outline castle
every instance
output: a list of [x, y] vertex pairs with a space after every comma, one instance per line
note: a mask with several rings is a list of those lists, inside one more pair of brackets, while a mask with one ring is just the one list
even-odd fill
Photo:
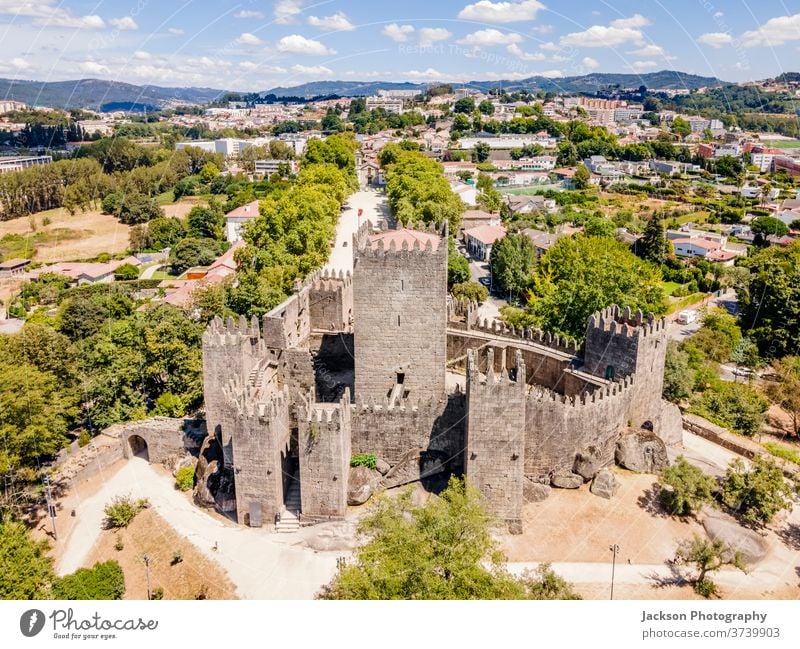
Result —
[[447, 299], [447, 228], [419, 230], [402, 227], [373, 232], [367, 222], [353, 235], [354, 272], [335, 276], [317, 273], [296, 284], [293, 295], [259, 320], [212, 321], [202, 340], [207, 429], [222, 449], [221, 468], [235, 488], [235, 496], [216, 503], [244, 525], [263, 525], [292, 511], [302, 524], [342, 518], [346, 514], [351, 456], [372, 453], [392, 468], [412, 457], [418, 464], [466, 476], [485, 496], [494, 514], [519, 533], [526, 481], [549, 483], [556, 474], [571, 474], [577, 458], [592, 455], [599, 466], [613, 463], [617, 440], [625, 430], [644, 428], [659, 436], [662, 425], [662, 388], [666, 341], [666, 321], [612, 306], [589, 317], [584, 345], [535, 330], [520, 330], [478, 321], [476, 305]]

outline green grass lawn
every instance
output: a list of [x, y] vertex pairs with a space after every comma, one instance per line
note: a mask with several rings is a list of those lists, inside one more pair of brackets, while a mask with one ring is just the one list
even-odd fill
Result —
[[800, 466], [800, 453], [796, 450], [786, 447], [776, 443], [767, 442], [762, 445], [768, 452], [774, 456], [794, 463]]
[[772, 148], [787, 149], [800, 148], [800, 140], [768, 140], [760, 142], [764, 145]]
[[[706, 223], [710, 214], [707, 210], [699, 210], [679, 217], [675, 220], [680, 224], [692, 223], [701, 224]], [[672, 221], [671, 217], [669, 220]]]
[[661, 284], [663, 288], [666, 295], [671, 296], [675, 290], [682, 286], [682, 285], [676, 282], [667, 281], [663, 281]]
[[152, 279], [162, 280], [169, 279], [175, 279], [178, 277], [167, 272], [162, 270], [159, 270], [153, 273]]
[[171, 204], [175, 202], [174, 194], [173, 190], [169, 190], [157, 195], [155, 198], [157, 205], [164, 205]]

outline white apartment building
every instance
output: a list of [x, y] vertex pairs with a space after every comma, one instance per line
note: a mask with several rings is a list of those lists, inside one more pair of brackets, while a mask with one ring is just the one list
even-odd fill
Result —
[[11, 100], [0, 100], [0, 114], [20, 110], [24, 110], [28, 107], [25, 103], [17, 101]]
[[16, 157], [0, 157], [0, 173], [20, 171], [29, 167], [45, 165], [52, 163], [52, 157], [48, 155], [40, 156]]
[[386, 112], [400, 114], [403, 112], [403, 101], [404, 100], [390, 97], [376, 96], [370, 96], [366, 98], [366, 107], [369, 111], [379, 108], [383, 108]]
[[288, 165], [289, 167], [290, 173], [297, 173], [299, 166], [297, 160], [282, 160], [267, 159], [263, 160], [256, 160], [254, 170], [256, 174], [263, 176], [270, 176], [275, 173], [279, 173], [281, 165]]

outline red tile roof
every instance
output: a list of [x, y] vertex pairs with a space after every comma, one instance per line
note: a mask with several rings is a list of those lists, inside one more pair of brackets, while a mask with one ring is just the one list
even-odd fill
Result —
[[259, 214], [259, 201], [256, 200], [233, 210], [225, 215], [225, 219], [242, 218], [256, 218]]
[[464, 231], [465, 237], [468, 236], [479, 241], [485, 245], [490, 245], [506, 236], [506, 228], [501, 225], [481, 225]]

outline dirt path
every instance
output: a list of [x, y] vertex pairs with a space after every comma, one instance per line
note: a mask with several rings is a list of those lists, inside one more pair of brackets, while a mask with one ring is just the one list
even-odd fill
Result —
[[302, 545], [299, 535], [278, 535], [270, 532], [241, 527], [216, 517], [194, 506], [186, 495], [174, 490], [172, 476], [141, 459], [135, 458], [122, 465], [118, 472], [109, 478], [98, 492], [82, 500], [76, 507], [77, 522], [71, 533], [57, 567], [58, 574], [66, 574], [84, 565], [101, 534], [104, 506], [117, 495], [129, 495], [135, 498], [147, 497], [155, 511], [162, 516], [179, 535], [192, 543], [203, 555], [219, 564], [236, 587], [237, 597], [245, 599], [311, 599], [321, 585], [329, 581], [335, 572], [337, 559], [343, 552], [316, 552]]

